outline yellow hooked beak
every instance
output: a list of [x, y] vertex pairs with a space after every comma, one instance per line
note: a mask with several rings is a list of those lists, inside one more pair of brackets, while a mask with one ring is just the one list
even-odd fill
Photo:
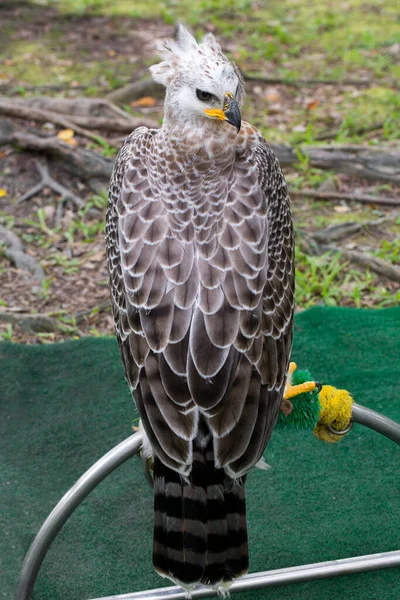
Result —
[[229, 92], [224, 93], [224, 103], [223, 110], [219, 109], [214, 109], [210, 108], [204, 109], [204, 112], [210, 117], [219, 119], [227, 122], [236, 127], [237, 133], [239, 133], [241, 125], [241, 117], [240, 110], [237, 103], [234, 99], [234, 96]]

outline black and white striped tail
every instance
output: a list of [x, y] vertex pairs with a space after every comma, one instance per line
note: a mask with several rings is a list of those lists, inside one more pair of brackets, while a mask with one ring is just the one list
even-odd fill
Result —
[[211, 438], [204, 449], [195, 439], [193, 450], [193, 467], [190, 475], [184, 478], [178, 473], [168, 468], [156, 457], [154, 461], [154, 536], [153, 563], [157, 572], [186, 587], [199, 583], [210, 585], [228, 582], [248, 571], [248, 553], [244, 489], [245, 477], [235, 480], [230, 479], [222, 469], [215, 468], [212, 442]]

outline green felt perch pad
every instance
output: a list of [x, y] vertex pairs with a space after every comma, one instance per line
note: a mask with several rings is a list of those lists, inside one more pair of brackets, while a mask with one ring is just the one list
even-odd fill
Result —
[[[21, 562], [38, 529], [58, 501], [88, 467], [110, 449], [132, 433], [131, 424], [137, 417], [124, 377], [117, 344], [112, 338], [81, 340], [37, 347], [0, 343], [0, 447], [0, 519], [0, 598], [11, 599]], [[326, 444], [315, 438], [311, 431], [275, 431], [265, 455], [270, 471], [253, 470], [248, 477], [247, 492], [250, 557], [251, 572], [400, 549], [400, 449], [393, 442], [357, 424], [339, 444]], [[33, 600], [81, 600], [171, 585], [152, 570], [152, 491], [143, 478], [140, 460], [135, 457], [119, 468], [94, 490], [67, 522], [46, 557], [33, 593]], [[370, 310], [314, 308], [296, 316], [293, 358], [301, 369], [307, 367], [315, 380], [349, 390], [356, 401], [400, 422], [400, 309]], [[400, 596], [400, 571], [395, 569], [242, 594], [235, 598], [300, 600], [398, 600]]]

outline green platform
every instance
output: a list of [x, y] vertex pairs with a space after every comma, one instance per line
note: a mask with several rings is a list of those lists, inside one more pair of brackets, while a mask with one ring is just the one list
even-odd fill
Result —
[[[40, 525], [63, 494], [94, 461], [131, 433], [130, 424], [136, 416], [124, 379], [117, 346], [113, 339], [88, 339], [37, 348], [0, 343], [0, 441], [1, 449], [0, 598], [11, 598], [21, 562]], [[265, 455], [272, 468], [267, 472], [251, 472], [247, 488], [251, 571], [257, 571], [400, 549], [400, 449], [391, 441], [358, 425], [339, 445], [325, 444], [307, 433], [275, 433]], [[142, 477], [140, 461], [135, 458], [118, 469], [91, 494], [65, 525], [46, 558], [32, 596], [37, 600], [79, 600], [169, 585], [153, 572], [151, 564], [152, 518], [152, 492]], [[400, 422], [400, 308], [377, 311], [316, 308], [296, 316], [294, 359], [300, 367], [308, 367], [317, 380], [350, 389], [358, 402]], [[400, 571], [396, 569], [249, 593], [239, 598], [330, 600], [398, 600], [400, 596]]]

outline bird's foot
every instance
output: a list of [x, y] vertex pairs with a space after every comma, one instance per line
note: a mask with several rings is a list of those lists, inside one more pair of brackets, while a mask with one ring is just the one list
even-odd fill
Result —
[[284, 400], [288, 400], [299, 395], [300, 394], [310, 392], [317, 388], [317, 383], [313, 381], [310, 381], [295, 385], [292, 385], [291, 381], [291, 377], [297, 367], [296, 363], [291, 362], [289, 366], [288, 377], [284, 393]]

